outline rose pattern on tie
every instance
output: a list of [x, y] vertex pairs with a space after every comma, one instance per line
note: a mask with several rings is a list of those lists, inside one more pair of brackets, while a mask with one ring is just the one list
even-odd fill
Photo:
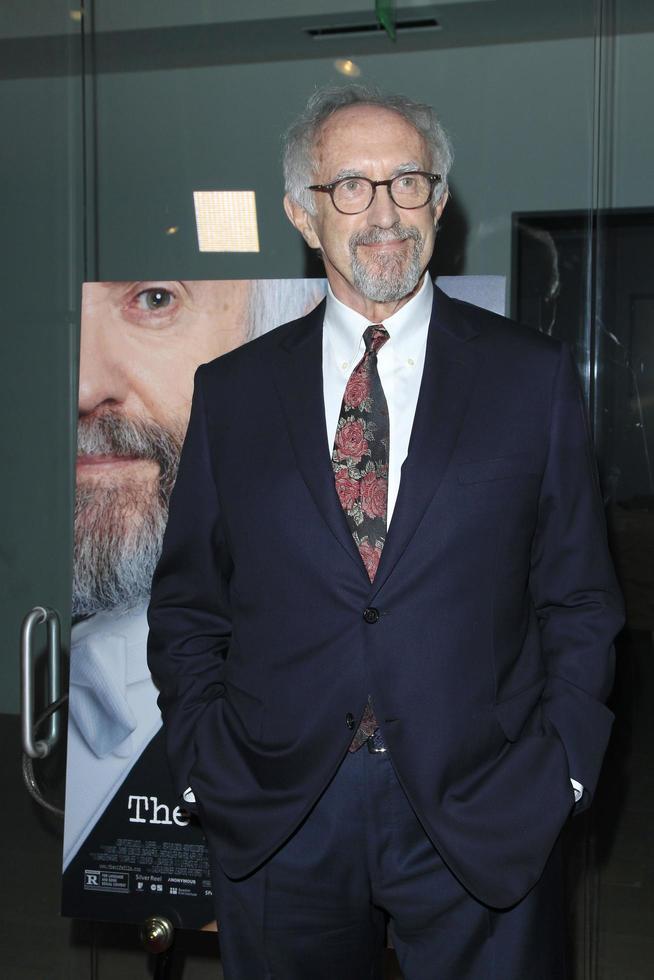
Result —
[[365, 353], [352, 372], [346, 386], [337, 427], [332, 458], [336, 490], [350, 529], [371, 582], [376, 574], [385, 540], [387, 523], [389, 438], [389, 421], [387, 404], [377, 369], [377, 352], [388, 339], [388, 333], [382, 325], [371, 325], [364, 333]]

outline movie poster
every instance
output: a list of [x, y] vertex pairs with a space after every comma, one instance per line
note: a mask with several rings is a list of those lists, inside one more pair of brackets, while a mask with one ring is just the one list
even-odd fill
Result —
[[[175, 794], [166, 761], [156, 691], [146, 663], [147, 612], [150, 584], [164, 534], [168, 505], [188, 419], [196, 367], [315, 307], [325, 293], [325, 280], [161, 281], [88, 283], [83, 286], [80, 356], [77, 479], [74, 533], [73, 624], [71, 643], [62, 912], [70, 917], [138, 923], [150, 915], [165, 915], [177, 928], [209, 928], [214, 917], [207, 854], [201, 829]], [[504, 281], [500, 276], [438, 280], [448, 293], [500, 312], [504, 311]]]
[[174, 281], [85, 283], [84, 287], [80, 343], [79, 409], [69, 717], [64, 844], [63, 913], [74, 917], [139, 922], [151, 914], [166, 914], [177, 927], [200, 928], [213, 920], [208, 862], [202, 833], [174, 793], [165, 758], [156, 690], [146, 666], [146, 611], [151, 580], [165, 528], [168, 504], [188, 419], [195, 368], [278, 325], [311, 310], [325, 293], [323, 280]]

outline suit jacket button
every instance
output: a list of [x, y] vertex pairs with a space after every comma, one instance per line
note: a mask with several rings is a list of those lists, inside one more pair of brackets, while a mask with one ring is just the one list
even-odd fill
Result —
[[364, 620], [367, 624], [373, 624], [377, 623], [380, 617], [380, 614], [377, 608], [373, 607], [369, 607], [364, 610], [363, 616]]
[[347, 713], [345, 721], [348, 729], [353, 730], [355, 727], [355, 716], [351, 713]]

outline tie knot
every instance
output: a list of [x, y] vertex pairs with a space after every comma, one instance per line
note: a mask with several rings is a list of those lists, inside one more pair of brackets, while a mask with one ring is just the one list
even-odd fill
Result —
[[381, 324], [374, 324], [367, 327], [363, 335], [364, 344], [368, 353], [376, 354], [389, 338], [389, 335], [385, 327]]

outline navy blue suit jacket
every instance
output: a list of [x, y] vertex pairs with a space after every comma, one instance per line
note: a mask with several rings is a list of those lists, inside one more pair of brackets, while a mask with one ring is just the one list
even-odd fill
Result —
[[[584, 803], [592, 796], [613, 719], [604, 703], [613, 680], [612, 641], [622, 622], [622, 606], [606, 544], [604, 518], [578, 381], [569, 351], [559, 342], [436, 291], [419, 400], [398, 496], [377, 576], [371, 585], [344, 518], [334, 486], [325, 422], [321, 363], [323, 306], [198, 370], [189, 425], [149, 612], [149, 665], [158, 684], [171, 764], [179, 792], [193, 786], [210, 848], [228, 876], [243, 877], [266, 859], [296, 828], [342, 761], [352, 736], [345, 716], [359, 716], [370, 693], [395, 767], [415, 810], [444, 860], [474, 896], [494, 907], [510, 906], [534, 884], [574, 803], [570, 775], [585, 785]], [[363, 618], [369, 606], [380, 612], [376, 623]]]

